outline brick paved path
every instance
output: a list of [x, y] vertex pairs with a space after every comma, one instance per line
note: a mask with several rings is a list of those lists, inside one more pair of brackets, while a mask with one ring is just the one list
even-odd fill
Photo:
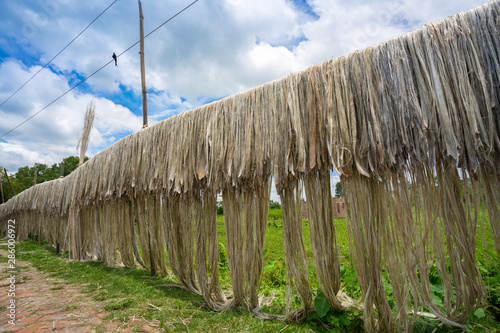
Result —
[[[106, 313], [101, 304], [93, 299], [87, 294], [81, 293], [81, 288], [77, 286], [68, 284], [64, 281], [58, 281], [37, 270], [27, 262], [17, 262], [18, 266], [24, 267], [17, 275], [17, 280], [22, 280], [16, 284], [15, 296], [16, 306], [16, 318], [15, 325], [9, 324], [8, 311], [7, 307], [11, 299], [8, 295], [10, 285], [6, 285], [9, 270], [6, 262], [0, 262], [0, 332], [18, 332], [22, 333], [35, 332], [55, 332], [59, 333], [66, 332], [70, 333], [91, 332], [158, 332], [162, 331], [157, 327], [158, 322], [150, 323], [140, 318], [134, 318], [126, 322], [110, 321], [105, 321]], [[7, 258], [7, 252], [0, 249], [0, 256]]]

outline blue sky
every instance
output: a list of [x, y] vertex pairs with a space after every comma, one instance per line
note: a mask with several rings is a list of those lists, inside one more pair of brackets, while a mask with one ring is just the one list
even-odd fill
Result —
[[[288, 74], [408, 32], [425, 24], [480, 5], [483, 1], [467, 0], [400, 0], [396, 1], [284, 0], [200, 0], [189, 9], [146, 39], [145, 45], [149, 118], [151, 124], [204, 104], [284, 76]], [[0, 140], [0, 164], [13, 173], [18, 167], [39, 162], [52, 164], [69, 155], [77, 155], [76, 146], [81, 131], [85, 109], [91, 98], [96, 98], [97, 119], [87, 154], [91, 156], [142, 127], [142, 110], [138, 45], [118, 58], [118, 67], [110, 65], [28, 122]], [[114, 0], [88, 1], [64, 0], [28, 0], [24, 1], [3, 1], [0, 18], [0, 104], [59, 51]], [[48, 104], [77, 82], [108, 62], [113, 52], [119, 54], [139, 39], [138, 5], [136, 0], [119, 0], [45, 69], [10, 100], [0, 107], [0, 136]], [[143, 0], [145, 33], [149, 32], [192, 1], [184, 0], [161, 1]]]

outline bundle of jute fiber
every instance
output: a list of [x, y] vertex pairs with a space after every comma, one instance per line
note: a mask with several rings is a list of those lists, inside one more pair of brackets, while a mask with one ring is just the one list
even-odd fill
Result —
[[[337, 127], [345, 130], [345, 135], [339, 134], [337, 138], [361, 142], [348, 152], [356, 164], [355, 177], [346, 173], [345, 181], [346, 199], [350, 206], [350, 225], [352, 249], [357, 256], [356, 272], [365, 296], [365, 317], [368, 330], [391, 330], [393, 323], [380, 274], [384, 263], [392, 278], [391, 282], [398, 304], [398, 317], [404, 327], [409, 327], [405, 308], [411, 295], [415, 304], [422, 303], [445, 322], [463, 322], [463, 316], [481, 303], [481, 282], [474, 256], [474, 239], [477, 216], [466, 214], [459, 185], [471, 173], [483, 178], [486, 173], [476, 172], [483, 168], [491, 169], [491, 165], [498, 161], [498, 147], [495, 142], [499, 124], [495, 122], [489, 96], [492, 90], [496, 95], [493, 83], [489, 86], [477, 54], [482, 50], [473, 48], [469, 39], [462, 40], [465, 29], [462, 16], [457, 16], [411, 34], [376, 48], [383, 49], [406, 42], [405, 48], [395, 48], [398, 62], [389, 67], [380, 62], [389, 60], [384, 51], [384, 58], [369, 57], [368, 61], [363, 60], [360, 53], [351, 55], [352, 61], [332, 64], [338, 66], [357, 64], [346, 72], [336, 71], [342, 78], [345, 72], [352, 75], [350, 82], [361, 84], [352, 90], [343, 85], [338, 86], [345, 91], [338, 95], [338, 110], [349, 111], [344, 119], [339, 118], [340, 123], [350, 121], [349, 115], [366, 126], [361, 133], [353, 133], [349, 127]], [[433, 243], [438, 268], [445, 284], [446, 296], [446, 314], [441, 313], [430, 297], [429, 281], [419, 277], [426, 276], [428, 260], [415, 271], [415, 264], [425, 258], [419, 247]], [[435, 237], [418, 240], [407, 228], [420, 225], [422, 220], [412, 218], [412, 207], [417, 211], [420, 206], [403, 201], [407, 179], [413, 179], [412, 184], [427, 181], [424, 187], [415, 190], [414, 195], [428, 201], [423, 208], [425, 217], [432, 216], [425, 233]], [[377, 72], [386, 75], [374, 84], [387, 83], [373, 90], [362, 85], [371, 82], [369, 73], [374, 59], [387, 70]], [[393, 152], [393, 156], [386, 157], [390, 167], [383, 175], [376, 164], [384, 160], [372, 155], [378, 152]], [[382, 94], [383, 99], [372, 96], [372, 91], [384, 92], [384, 86], [392, 87], [399, 95]], [[494, 218], [498, 207], [497, 200], [490, 209], [492, 228], [498, 228], [498, 218]], [[451, 25], [462, 25], [454, 31], [457, 37], [441, 36], [443, 30]], [[374, 304], [380, 316], [376, 327], [371, 312]], [[437, 176], [439, 192], [435, 193], [436, 180], [422, 177], [425, 173]], [[493, 181], [493, 190], [487, 196], [498, 197], [498, 183]], [[484, 7], [470, 16], [487, 14], [493, 8]], [[439, 236], [438, 222], [446, 236], [445, 245]], [[403, 112], [412, 109], [405, 104], [417, 109], [407, 119]], [[473, 210], [477, 215], [479, 197], [475, 195]], [[398, 237], [382, 237], [399, 229]], [[477, 191], [477, 183], [471, 182], [471, 194]], [[463, 170], [462, 178], [457, 175], [457, 163]], [[496, 179], [497, 170], [484, 179]], [[450, 264], [446, 266], [443, 252], [449, 256]], [[377, 144], [386, 143], [384, 149], [377, 150]], [[397, 70], [410, 75], [389, 74]], [[375, 177], [371, 182], [359, 174]], [[395, 84], [399, 79], [409, 81], [402, 84]], [[353, 102], [356, 111], [346, 106]], [[393, 101], [384, 101], [387, 97], [398, 98]], [[426, 48], [419, 49], [419, 39]], [[380, 131], [385, 127], [395, 129], [390, 131]], [[385, 201], [383, 193], [392, 194]], [[451, 70], [456, 62], [459, 71]], [[401, 280], [400, 276], [407, 276], [409, 281]], [[401, 94], [396, 87], [406, 89]], [[420, 251], [400, 251], [414, 248]], [[387, 108], [394, 102], [398, 107]], [[474, 103], [485, 103], [480, 108]], [[391, 137], [394, 132], [403, 135]], [[419, 122], [426, 126], [419, 129]], [[413, 62], [413, 68], [406, 65]], [[442, 207], [435, 207], [441, 201]], [[414, 81], [418, 87], [412, 88]], [[476, 114], [483, 111], [484, 116]]]
[[165, 236], [167, 240], [167, 247], [170, 265], [171, 269], [185, 287], [190, 290], [196, 293], [200, 293], [196, 277], [196, 273], [194, 265], [194, 243], [195, 239], [194, 226], [197, 218], [198, 212], [193, 205], [193, 201], [199, 202], [199, 199], [189, 196], [184, 198], [178, 197], [165, 201]]
[[[383, 176], [383, 182], [357, 175], [344, 179], [346, 199], [351, 207], [348, 211], [350, 239], [358, 281], [365, 296], [365, 324], [368, 330], [393, 330], [396, 321], [407, 330], [413, 327], [407, 314], [411, 309], [414, 313], [428, 309], [445, 323], [458, 326], [466, 320], [466, 315], [482, 303], [482, 281], [475, 259], [475, 235], [481, 192], [478, 181], [470, 180], [465, 171], [459, 176], [455, 166], [441, 160], [434, 171], [424, 165], [413, 174], [400, 172]], [[443, 312], [435, 303], [429, 278], [430, 271], [433, 267], [439, 271], [445, 295]], [[392, 317], [381, 275], [383, 269], [388, 273], [397, 307], [396, 316]], [[376, 323], [371, 313], [375, 307], [380, 315]], [[464, 189], [465, 197], [460, 195], [460, 182], [465, 181]], [[433, 172], [437, 172], [438, 187]]]
[[[218, 310], [228, 301], [222, 291], [219, 281], [219, 274], [218, 270], [219, 260], [219, 246], [217, 230], [217, 217], [215, 213], [217, 202], [217, 196], [215, 192], [208, 190], [203, 190], [200, 196], [200, 201], [195, 203], [195, 209], [198, 209], [196, 224], [196, 272], [201, 293], [210, 308]], [[201, 206], [201, 213], [199, 210]]]
[[83, 164], [90, 139], [90, 133], [94, 125], [95, 115], [95, 101], [93, 97], [87, 107], [84, 118], [84, 124], [82, 134], [78, 141], [77, 150], [80, 148], [79, 161], [79, 167]]
[[[287, 319], [296, 321], [303, 320], [313, 308], [312, 299], [313, 298], [308, 279], [308, 268], [302, 230], [301, 208], [302, 187], [297, 180], [286, 187], [281, 189], [279, 193], [282, 204], [284, 245], [286, 257], [287, 286], [286, 299], [286, 315]], [[299, 295], [302, 307], [298, 309], [290, 309], [293, 286]]]
[[263, 263], [264, 239], [267, 223], [271, 183], [270, 179], [260, 188], [249, 189], [245, 192], [236, 191], [228, 189], [223, 190], [224, 213], [226, 217], [224, 220], [225, 224], [227, 241], [227, 253], [233, 293], [233, 298], [225, 307], [245, 306], [252, 311], [259, 307], [258, 293], [259, 279], [262, 272]]
[[[146, 201], [146, 208], [143, 212], [146, 216], [145, 220], [147, 225], [143, 230], [148, 230], [150, 250], [150, 257], [153, 261], [155, 271], [164, 276], [167, 272], [164, 246], [165, 242], [162, 221], [163, 219], [161, 205], [161, 199], [159, 195], [152, 194], [147, 196]], [[178, 221], [179, 225], [182, 221]]]
[[304, 177], [304, 182], [307, 201], [307, 211], [311, 212], [308, 216], [310, 237], [318, 279], [321, 288], [333, 308], [339, 311], [343, 309], [342, 302], [337, 298], [340, 288], [341, 283], [340, 266], [339, 261], [340, 255], [336, 241], [336, 233], [333, 215], [333, 206], [331, 202], [332, 194], [331, 196], [330, 175], [328, 171], [320, 171], [317, 173], [310, 173]]
[[[305, 70], [171, 118], [126, 137], [100, 153], [63, 179], [36, 185], [0, 206], [3, 228], [8, 217], [19, 220], [18, 239], [24, 239], [33, 233], [72, 252], [74, 259], [98, 259], [110, 265], [141, 265], [159, 274], [168, 274], [170, 269], [185, 289], [202, 295], [210, 308], [220, 311], [243, 306], [262, 318], [272, 318], [260, 312], [258, 292], [270, 189], [272, 177], [283, 206], [283, 236], [287, 277], [287, 319], [300, 320], [314, 309], [300, 211], [303, 184], [308, 206], [312, 253], [318, 284], [334, 308], [341, 309], [347, 305], [339, 290], [340, 275], [339, 256], [331, 208], [330, 171], [341, 174], [347, 207], [350, 254], [363, 297], [366, 331], [411, 331], [421, 312], [431, 312], [445, 324], [463, 327], [467, 315], [481, 305], [484, 290], [475, 258], [475, 235], [480, 210], [489, 218], [497, 255], [500, 251], [500, 58], [499, 1], [492, 1], [473, 10], [444, 19], [403, 36]], [[226, 295], [219, 284], [216, 198], [221, 192], [224, 200], [224, 219], [233, 295]], [[444, 306], [436, 304], [429, 279], [430, 271], [436, 272], [443, 283]], [[290, 301], [296, 293], [301, 304], [298, 309], [291, 309]], [[396, 304], [391, 308], [386, 293], [392, 293]]]

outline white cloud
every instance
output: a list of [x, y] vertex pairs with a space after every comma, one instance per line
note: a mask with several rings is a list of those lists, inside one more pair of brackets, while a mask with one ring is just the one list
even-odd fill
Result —
[[96, 101], [96, 114], [97, 120], [96, 127], [99, 132], [108, 135], [115, 133], [126, 132], [130, 133], [136, 131], [142, 127], [142, 118], [136, 116], [128, 109], [120, 105], [115, 105], [112, 101], [101, 98]]
[[[84, 113], [88, 104], [93, 96], [89, 94], [80, 94], [73, 91], [62, 98], [55, 104], [35, 117], [25, 124], [5, 137], [6, 142], [0, 142], [0, 164], [10, 170], [16, 170], [19, 166], [32, 165], [36, 162], [50, 164], [55, 163], [70, 155], [77, 155], [76, 145], [83, 126]], [[53, 73], [49, 71], [42, 71], [39, 75], [38, 80], [27, 86], [17, 95], [15, 101], [4, 106], [0, 112], [1, 119], [0, 130], [2, 134], [9, 130], [12, 126], [33, 115], [52, 100], [66, 91], [68, 87], [65, 77]], [[141, 118], [136, 116], [128, 109], [109, 100], [99, 97], [96, 101], [96, 109], [97, 117], [94, 131], [92, 133], [89, 149], [90, 154], [106, 147], [115, 141], [114, 136], [118, 133], [130, 133], [141, 128], [142, 122]], [[39, 67], [24, 68], [18, 63], [7, 61], [0, 65], [0, 77], [12, 77], [15, 82], [13, 87], [18, 85], [36, 71]], [[3, 99], [8, 94], [1, 94]]]
[[[36, 162], [41, 163], [46, 163], [50, 161], [46, 156], [35, 151], [31, 151], [27, 149], [21, 144], [12, 144], [8, 143], [0, 142], [0, 160], [11, 160], [14, 162], [28, 161], [26, 162], [32, 165]], [[10, 165], [5, 165], [6, 168]]]
[[[230, 95], [347, 53], [388, 39], [449, 15], [477, 6], [481, 0], [372, 0], [307, 0], [317, 17], [299, 11], [298, 0], [213, 0], [200, 1], [146, 39], [145, 51], [150, 123], [198, 106], [206, 101]], [[32, 158], [57, 162], [60, 158], [76, 152], [77, 135], [81, 130], [83, 114], [92, 94], [97, 95], [98, 121], [88, 150], [93, 153], [141, 127], [140, 110], [141, 81], [138, 45], [118, 58], [118, 67], [108, 66], [87, 81], [83, 92], [73, 91], [38, 116], [4, 138], [6, 142], [0, 149], [0, 164], [14, 168], [31, 163]], [[29, 0], [21, 2], [10, 1], [5, 3], [0, 14], [0, 100], [4, 100], [75, 36], [109, 4], [99, 1], [49, 0], [45, 1]], [[53, 71], [46, 69], [0, 109], [0, 131], [5, 132], [47, 104], [83, 77], [88, 75], [110, 60], [113, 52], [119, 54], [139, 39], [138, 9], [136, 4], [118, 1], [53, 62]], [[143, 1], [145, 32], [149, 32], [189, 3], [185, 0]], [[6, 144], [19, 150], [6, 152]]]
[[243, 33], [253, 35], [263, 42], [273, 44], [278, 44], [282, 45], [300, 36], [300, 26], [298, 23], [298, 18], [299, 14], [295, 11], [291, 3], [284, 0], [274, 0], [276, 1], [260, 0], [249, 1], [243, 0], [226, 0], [225, 5], [227, 12], [226, 17], [230, 17], [234, 26], [242, 30]]
[[252, 50], [247, 55], [252, 69], [263, 73], [267, 73], [271, 80], [277, 77], [281, 77], [287, 75], [295, 66], [294, 54], [286, 48], [282, 46], [274, 47], [266, 43], [261, 43], [254, 46]]

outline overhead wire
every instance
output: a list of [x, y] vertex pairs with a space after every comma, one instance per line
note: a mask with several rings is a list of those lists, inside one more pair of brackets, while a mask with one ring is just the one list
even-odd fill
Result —
[[68, 47], [80, 36], [101, 16], [112, 6], [119, 0], [115, 0], [105, 9], [93, 20], [75, 37], [65, 46], [51, 59], [41, 68], [34, 74], [22, 85], [13, 93], [5, 100], [0, 104], [0, 108], [2, 106], [22, 89], [27, 84], [44, 69], [58, 56]]
[[[16, 126], [11, 129], [0, 136], [0, 139], [4, 137], [27, 122], [46, 109], [63, 97], [83, 83], [100, 71], [115, 60], [112, 59], [95, 71], [70, 88], [51, 102], [47, 105], [38, 111]], [[199, 1], [200, 0], [195, 0], [171, 17], [165, 21], [153, 30], [144, 36], [144, 40], [146, 38], [170, 21]], [[119, 54], [118, 53], [117, 58], [127, 52], [135, 46], [140, 43], [140, 40], [135, 43]]]

